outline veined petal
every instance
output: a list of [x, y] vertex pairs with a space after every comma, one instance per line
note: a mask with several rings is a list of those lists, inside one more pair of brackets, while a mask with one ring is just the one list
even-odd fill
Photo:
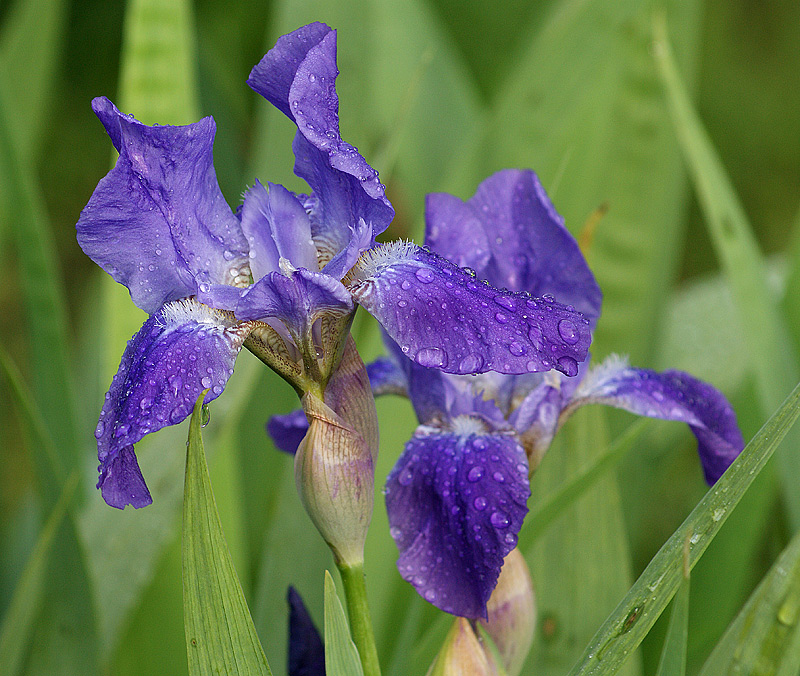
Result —
[[289, 586], [287, 600], [290, 608], [289, 623], [289, 629], [288, 672], [289, 676], [325, 676], [325, 669], [324, 646], [318, 631], [299, 594], [294, 587]]
[[202, 390], [208, 389], [207, 402], [219, 397], [232, 371], [235, 358], [248, 332], [248, 327], [239, 325], [220, 312], [215, 311], [191, 299], [168, 304], [148, 319], [140, 330], [129, 342], [107, 395], [95, 433], [100, 463], [100, 479], [98, 485], [109, 505], [123, 509], [127, 503], [139, 508], [151, 502], [133, 452], [133, 445], [147, 434], [180, 422], [189, 415]]
[[338, 70], [336, 64], [336, 32], [323, 24], [316, 23], [302, 28], [278, 40], [277, 44], [252, 71], [248, 83], [295, 122], [299, 129], [293, 145], [296, 159], [295, 173], [308, 182], [314, 192], [312, 211], [312, 230], [315, 238], [322, 235], [331, 246], [331, 257], [346, 247], [351, 237], [350, 224], [362, 219], [370, 226], [372, 237], [386, 229], [394, 214], [377, 173], [353, 146], [343, 141], [340, 134], [338, 115], [339, 102], [335, 87]]
[[312, 238], [309, 218], [298, 198], [281, 185], [269, 183], [269, 191], [258, 181], [245, 195], [241, 215], [242, 229], [250, 244], [250, 267], [256, 281], [271, 272], [280, 270], [280, 259], [285, 258], [296, 268], [304, 268], [314, 271], [318, 270], [317, 251]]
[[278, 449], [286, 453], [295, 454], [300, 443], [308, 431], [308, 421], [305, 413], [301, 408], [288, 414], [276, 415], [271, 416], [267, 424], [267, 431], [273, 442]]
[[412, 584], [424, 598], [446, 612], [470, 618], [486, 617], [486, 604], [496, 583], [505, 556], [516, 545], [518, 533], [527, 510], [526, 502], [529, 495], [528, 467], [524, 451], [512, 435], [486, 435], [424, 434], [424, 427], [410, 440], [387, 480], [385, 496], [392, 535], [400, 551], [398, 568], [403, 578]]
[[670, 370], [659, 373], [651, 370], [633, 368], [618, 358], [609, 358], [604, 364], [591, 370], [577, 389], [568, 405], [570, 409], [588, 403], [603, 403], [648, 417], [687, 423], [698, 440], [698, 451], [706, 479], [709, 484], [715, 483], [742, 450], [745, 444], [733, 410], [723, 394], [710, 385], [680, 371]]
[[282, 321], [296, 336], [305, 335], [319, 316], [329, 313], [344, 314], [352, 311], [354, 306], [350, 295], [339, 281], [319, 272], [313, 272], [302, 268], [296, 270], [290, 269], [285, 272], [271, 272], [251, 286], [243, 293], [236, 310], [236, 316], [244, 321], [274, 317]]
[[93, 100], [93, 108], [120, 154], [115, 167], [99, 183], [77, 223], [78, 240], [83, 250], [117, 281], [127, 286], [135, 303], [149, 313], [156, 312], [163, 303], [192, 295], [197, 291], [196, 275], [204, 271], [213, 283], [231, 283], [231, 270], [238, 272], [247, 262], [247, 244], [238, 221], [223, 198], [214, 171], [212, 153], [215, 125], [211, 117], [187, 126], [147, 126], [122, 113], [105, 97]]
[[572, 305], [592, 321], [599, 316], [602, 294], [574, 238], [564, 226], [563, 218], [557, 213], [535, 173], [529, 170], [509, 170], [499, 171], [482, 182], [473, 197], [465, 203], [450, 195], [442, 193], [428, 195], [426, 203], [426, 242], [433, 250], [456, 263], [474, 268], [478, 274], [495, 286], [528, 292], [536, 296], [551, 295], [561, 303]]
[[476, 279], [447, 260], [407, 242], [395, 242], [378, 246], [363, 255], [345, 282], [356, 301], [379, 320], [391, 338], [399, 344], [403, 353], [421, 365], [459, 374], [478, 373], [492, 370], [504, 373], [521, 373], [557, 369], [570, 376], [577, 374], [579, 362], [586, 357], [591, 336], [588, 322], [579, 312], [549, 300], [497, 289]]

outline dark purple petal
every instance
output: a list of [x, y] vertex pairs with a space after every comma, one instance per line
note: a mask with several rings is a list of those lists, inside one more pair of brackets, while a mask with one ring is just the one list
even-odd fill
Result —
[[405, 374], [392, 360], [382, 357], [367, 365], [367, 372], [371, 388], [374, 396], [379, 396], [387, 394], [397, 394], [403, 396], [407, 396], [407, 382]]
[[121, 509], [130, 504], [135, 508], [140, 508], [152, 504], [152, 498], [140, 470], [132, 445], [123, 447], [105, 463], [100, 465], [100, 476], [98, 485], [101, 489], [102, 496], [108, 505]]
[[400, 551], [398, 568], [403, 578], [412, 584], [424, 598], [446, 612], [470, 618], [486, 617], [486, 604], [496, 583], [505, 555], [516, 546], [517, 536], [527, 510], [526, 501], [529, 495], [528, 466], [524, 451], [513, 435], [465, 435], [433, 434], [425, 437], [420, 432], [431, 428], [421, 428], [410, 441], [387, 479], [385, 496], [392, 535]]
[[300, 443], [303, 439], [309, 427], [307, 418], [303, 410], [300, 409], [288, 414], [279, 415], [275, 415], [270, 418], [267, 424], [267, 431], [276, 447], [280, 450], [287, 453], [295, 454]]
[[147, 503], [145, 486], [132, 451], [133, 445], [147, 434], [182, 421], [190, 414], [202, 390], [209, 389], [205, 402], [213, 401], [221, 393], [232, 371], [235, 358], [247, 334], [248, 327], [237, 325], [221, 313], [210, 309], [193, 300], [189, 299], [168, 304], [148, 319], [138, 333], [129, 341], [106, 398], [95, 433], [98, 443], [100, 474], [99, 488], [114, 501], [108, 503], [121, 509], [128, 503], [137, 507]]
[[108, 99], [102, 97], [93, 100], [93, 108], [120, 154], [115, 167], [99, 183], [77, 223], [78, 241], [84, 251], [117, 281], [127, 286], [135, 303], [149, 313], [155, 312], [163, 303], [192, 295], [197, 291], [196, 275], [204, 271], [211, 283], [230, 284], [247, 264], [247, 244], [238, 221], [223, 198], [214, 171], [212, 153], [215, 125], [211, 117], [187, 126], [148, 126], [120, 113]]
[[241, 214], [242, 229], [250, 244], [250, 267], [256, 281], [271, 272], [280, 270], [280, 258], [285, 258], [296, 268], [318, 270], [317, 251], [311, 236], [311, 230], [309, 218], [299, 199], [281, 185], [269, 183], [269, 192], [259, 181], [246, 193]]
[[599, 316], [602, 294], [574, 238], [564, 226], [564, 222], [551, 203], [534, 171], [510, 169], [499, 172], [483, 181], [473, 197], [465, 203], [450, 195], [442, 193], [428, 195], [426, 203], [426, 244], [438, 253], [460, 265], [468, 265], [493, 285], [517, 291], [526, 291], [536, 296], [551, 295], [561, 303], [572, 305], [592, 321]]
[[379, 320], [391, 338], [399, 344], [403, 353], [421, 365], [459, 374], [478, 373], [492, 370], [504, 373], [521, 373], [557, 369], [570, 377], [578, 373], [578, 363], [586, 358], [591, 337], [588, 322], [580, 313], [552, 301], [497, 289], [476, 279], [447, 260], [407, 242], [397, 242], [379, 246], [362, 256], [352, 273], [348, 286], [357, 302]]
[[698, 451], [706, 479], [709, 484], [715, 483], [742, 450], [745, 445], [733, 409], [723, 395], [713, 387], [681, 371], [670, 370], [659, 373], [651, 370], [633, 368], [616, 358], [589, 372], [569, 403], [570, 408], [589, 403], [603, 403], [648, 417], [686, 422], [698, 440]]
[[236, 316], [243, 321], [262, 319], [273, 317], [281, 320], [291, 332], [298, 336], [306, 335], [317, 318], [323, 314], [345, 314], [352, 311], [354, 306], [350, 295], [340, 282], [324, 274], [302, 269], [283, 272], [272, 272], [251, 286], [243, 293], [236, 310]]
[[286, 596], [290, 608], [289, 627], [288, 676], [325, 676], [325, 667], [324, 646], [319, 633], [299, 594], [291, 585]]

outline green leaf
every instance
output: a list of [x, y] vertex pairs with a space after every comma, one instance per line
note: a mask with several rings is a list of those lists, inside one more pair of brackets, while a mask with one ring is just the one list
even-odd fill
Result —
[[[538, 534], [532, 546], [521, 550], [529, 564], [532, 578], [536, 581], [537, 607], [539, 628], [523, 673], [534, 673], [540, 676], [562, 676], [576, 660], [598, 626], [624, 596], [633, 579], [620, 495], [615, 473], [606, 473], [565, 509], [547, 532]], [[561, 430], [531, 481], [531, 504], [536, 505], [540, 495], [551, 494], [592, 464], [597, 455], [601, 455], [608, 444], [608, 430], [603, 407], [585, 407], [572, 416]], [[637, 658], [621, 671], [627, 676], [641, 672]]]
[[324, 584], [324, 628], [325, 662], [327, 676], [364, 676], [358, 652], [351, 638], [347, 620], [344, 610], [337, 594], [335, 585], [330, 574], [326, 569]]
[[186, 461], [186, 475], [183, 516], [183, 576], [186, 641], [190, 674], [272, 674], [260, 643], [225, 540], [210, 483], [201, 434], [201, 411], [206, 391], [196, 401], [190, 424]]
[[[731, 288], [758, 392], [762, 412], [765, 416], [776, 408], [800, 376], [797, 360], [791, 349], [790, 339], [777, 305], [777, 301], [768, 284], [764, 262], [748, 220], [715, 149], [692, 104], [672, 55], [664, 17], [659, 15], [654, 22], [655, 55], [678, 137], [698, 195], [715, 249]], [[800, 490], [796, 478], [800, 473], [800, 454], [786, 452], [779, 454], [783, 491], [794, 528], [800, 527]], [[796, 447], [800, 442], [800, 429], [792, 433], [793, 443], [786, 446]]]
[[45, 575], [55, 534], [65, 515], [78, 483], [78, 473], [73, 473], [65, 484], [60, 496], [40, 534], [35, 547], [16, 586], [11, 602], [0, 626], [0, 676], [13, 676], [17, 674], [25, 654], [25, 650], [30, 643], [36, 617], [39, 610], [44, 590]]
[[683, 576], [684, 542], [689, 537], [689, 570], [696, 564], [732, 511], [763, 468], [800, 414], [800, 385], [798, 385], [778, 410], [774, 413], [721, 478], [707, 493], [687, 518], [662, 547], [619, 605], [598, 630], [574, 668], [569, 672], [570, 676], [615, 674], [633, 652], [661, 614], [680, 585]]
[[721, 676], [725, 674], [772, 674], [780, 676], [795, 676], [800, 670], [800, 578], [800, 534], [796, 534], [789, 544], [728, 629], [704, 665], [700, 676]]
[[[650, 19], [654, 1], [561, 0], [553, 5], [546, 19], [525, 37], [525, 47], [496, 94], [494, 112], [484, 154], [483, 174], [510, 166], [534, 168], [572, 233], [577, 233], [597, 209], [606, 204], [608, 211], [598, 224], [587, 256], [604, 294], [603, 314], [592, 343], [596, 357], [615, 351], [629, 354], [633, 364], [647, 365], [652, 352], [656, 327], [679, 261], [686, 196], [686, 187], [678, 148], [670, 131], [670, 120], [651, 55]], [[682, 60], [692, 71], [697, 51], [702, 3], [673, 0], [665, 3], [680, 34]]]
[[672, 612], [663, 647], [660, 662], [656, 676], [685, 676], [686, 668], [688, 632], [690, 578], [686, 573], [672, 602]]

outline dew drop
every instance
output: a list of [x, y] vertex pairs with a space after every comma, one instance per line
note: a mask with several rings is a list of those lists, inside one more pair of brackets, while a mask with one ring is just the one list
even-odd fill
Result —
[[401, 284], [401, 288], [404, 290], [408, 290], [412, 287], [411, 283], [407, 280], [403, 280]]
[[468, 354], [459, 362], [459, 371], [462, 373], [474, 373], [479, 371], [484, 364], [484, 360], [480, 355], [474, 354]]
[[441, 348], [432, 347], [428, 348], [423, 348], [418, 351], [415, 358], [420, 365], [427, 367], [435, 367], [440, 368], [446, 366], [448, 361], [447, 356]]
[[559, 369], [566, 375], [570, 377], [577, 375], [578, 371], [578, 366], [577, 361], [573, 358], [568, 356], [564, 356], [558, 359], [558, 363]]
[[420, 268], [416, 270], [415, 275], [420, 282], [427, 284], [432, 282], [435, 276], [431, 270], [427, 268]]
[[509, 350], [513, 355], [517, 356], [521, 356], [525, 354], [527, 350], [526, 347], [517, 341], [512, 341], [509, 346]]
[[504, 539], [506, 543], [513, 547], [516, 546], [517, 542], [517, 537], [515, 534], [511, 533], [507, 533]]
[[490, 517], [490, 521], [493, 526], [497, 528], [506, 528], [510, 525], [510, 521], [507, 515], [501, 511], [497, 511], [492, 513]]
[[467, 480], [473, 483], [478, 481], [482, 478], [484, 470], [481, 466], [476, 465], [471, 468], [467, 475]]
[[576, 344], [579, 339], [578, 331], [576, 325], [570, 319], [562, 319], [558, 325], [558, 330], [559, 334], [564, 341], [569, 344]]
[[201, 385], [205, 388], [210, 388], [212, 384], [212, 380], [210, 377], [206, 376], [201, 379]]
[[497, 312], [495, 315], [495, 319], [498, 323], [503, 324], [507, 323], [508, 319], [507, 315], [501, 312]]
[[528, 332], [528, 336], [534, 346], [537, 350], [541, 350], [542, 348], [543, 330], [537, 325], [530, 325]]
[[497, 471], [495, 472], [494, 472], [492, 477], [496, 482], [500, 483], [504, 483], [505, 479], [504, 475], [501, 472]]
[[505, 296], [496, 296], [494, 299], [496, 303], [502, 306], [511, 311], [514, 311], [516, 308], [516, 302], [512, 298]]
[[474, 499], [473, 504], [474, 508], [479, 511], [482, 511], [486, 509], [488, 503], [485, 497], [479, 496]]
[[413, 479], [413, 472], [407, 468], [402, 471], [398, 477], [398, 481], [401, 485], [406, 486], [410, 485]]
[[401, 308], [403, 308], [407, 307], [408, 303], [406, 300], [405, 300], [402, 299], [397, 302], [397, 306]]
[[403, 533], [401, 529], [397, 527], [391, 527], [390, 530], [390, 534], [393, 539], [397, 540], [401, 538]]
[[101, 420], [97, 425], [95, 431], [95, 436], [98, 440], [103, 434], [105, 429], [105, 425]]

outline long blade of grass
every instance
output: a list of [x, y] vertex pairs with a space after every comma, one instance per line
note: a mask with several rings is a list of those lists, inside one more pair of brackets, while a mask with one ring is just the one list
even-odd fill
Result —
[[796, 675], [800, 670], [800, 568], [800, 533], [792, 540], [752, 595], [717, 645], [702, 668], [701, 676], [720, 676], [726, 674], [773, 674], [783, 676]]
[[685, 676], [686, 670], [688, 634], [690, 579], [689, 575], [688, 562], [689, 541], [684, 541], [684, 577], [672, 602], [672, 611], [666, 637], [664, 642], [656, 676]]
[[32, 636], [44, 589], [44, 579], [47, 565], [56, 532], [65, 515], [78, 483], [78, 474], [74, 471], [65, 483], [60, 496], [40, 533], [36, 544], [18, 582], [7, 611], [0, 626], [0, 676], [13, 676], [17, 674]]
[[732, 511], [773, 454], [800, 414], [800, 383], [749, 443], [723, 476], [707, 493], [684, 522], [665, 543], [615, 610], [606, 620], [593, 638], [580, 659], [570, 672], [570, 676], [597, 676], [616, 673], [639, 644], [663, 611], [676, 591], [683, 576], [684, 540], [689, 539], [689, 570], [696, 564]]
[[[792, 351], [789, 336], [774, 297], [768, 286], [763, 258], [744, 211], [710, 139], [693, 107], [674, 60], [667, 35], [666, 21], [662, 15], [657, 15], [653, 25], [656, 61], [667, 96], [678, 137], [700, 201], [714, 246], [730, 285], [742, 328], [764, 416], [776, 408], [800, 375], [796, 357]], [[793, 453], [779, 453], [783, 493], [794, 529], [800, 528], [800, 489], [795, 478], [800, 474], [800, 455]], [[800, 430], [791, 433], [794, 441], [800, 443]]]
[[324, 600], [325, 610], [324, 619], [325, 666], [327, 676], [363, 676], [363, 670], [357, 649], [351, 638], [346, 615], [337, 594], [335, 584], [329, 572], [326, 569], [324, 583]]
[[201, 412], [205, 391], [196, 402], [190, 424], [186, 461], [186, 475], [183, 516], [183, 554], [184, 614], [187, 650], [190, 674], [272, 675], [258, 638], [222, 529], [210, 483], [201, 434]]

